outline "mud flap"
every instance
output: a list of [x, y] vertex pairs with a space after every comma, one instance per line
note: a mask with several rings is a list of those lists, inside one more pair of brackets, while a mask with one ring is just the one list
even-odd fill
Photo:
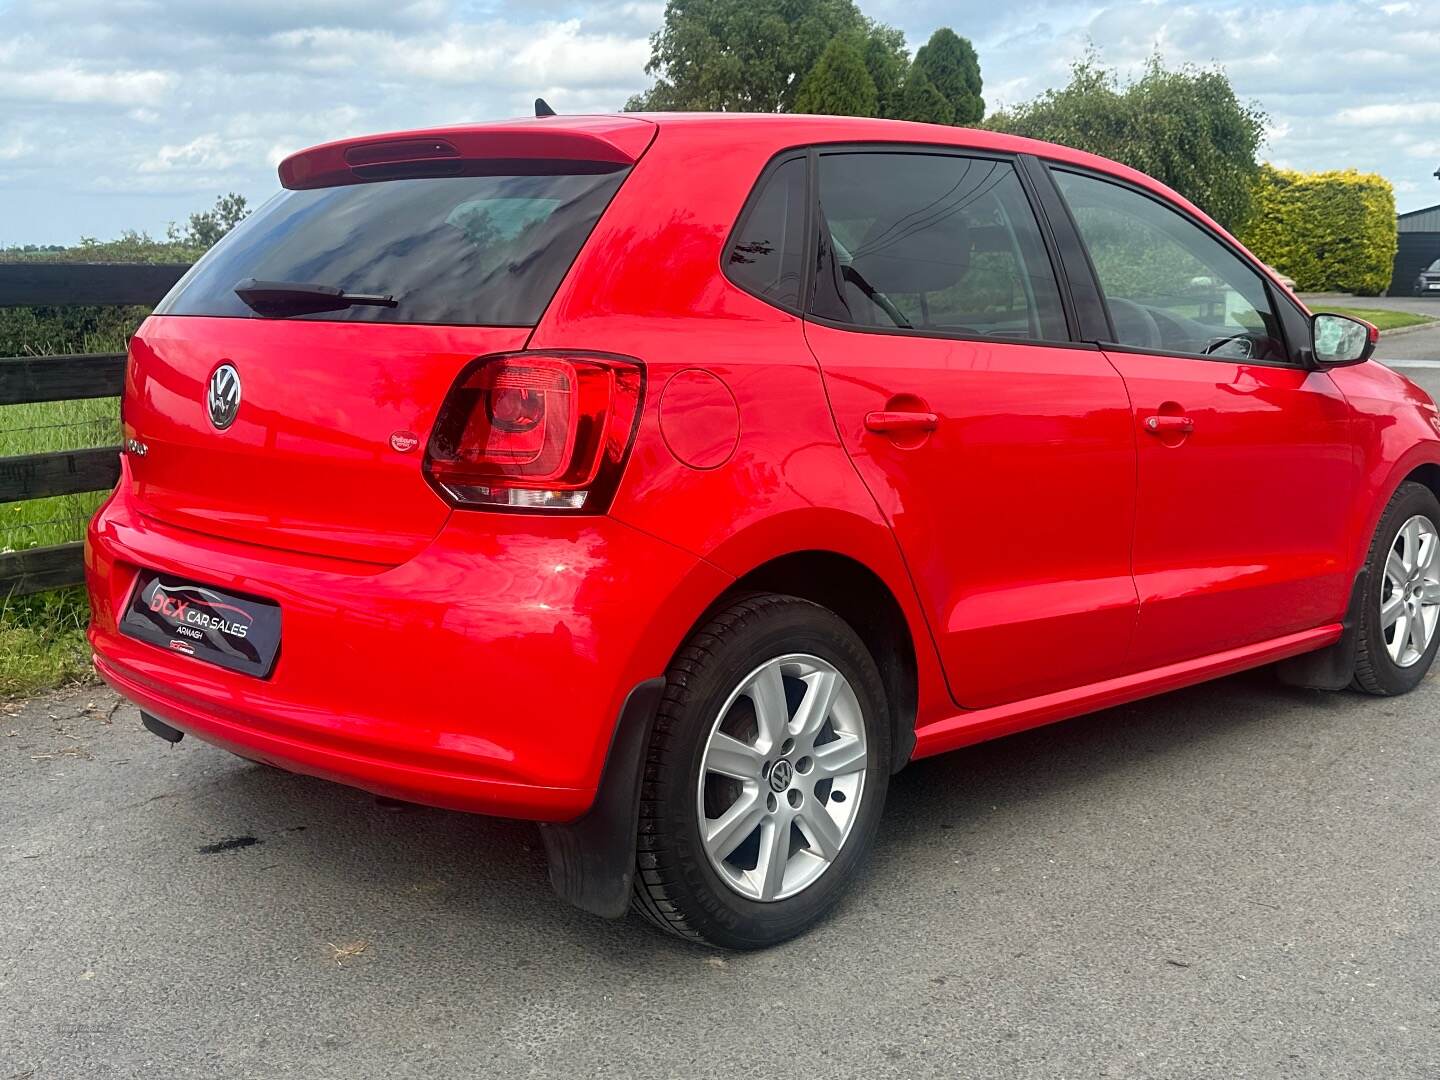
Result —
[[1358, 633], [1358, 625], [1368, 581], [1368, 566], [1357, 574], [1350, 602], [1342, 623], [1344, 631], [1339, 641], [1328, 647], [1284, 660], [1276, 665], [1277, 677], [1286, 685], [1303, 688], [1334, 691], [1347, 688], [1354, 678]]
[[628, 694], [613, 735], [594, 804], [586, 814], [570, 823], [541, 823], [540, 830], [546, 851], [551, 885], [559, 896], [581, 909], [606, 918], [620, 918], [629, 908], [636, 858], [636, 835], [641, 783], [650, 733], [665, 685], [663, 676], [638, 683]]

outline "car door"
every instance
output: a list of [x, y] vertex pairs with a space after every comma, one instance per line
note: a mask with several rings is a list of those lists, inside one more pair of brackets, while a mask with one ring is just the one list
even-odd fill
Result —
[[1062, 293], [1042, 229], [1014, 160], [968, 153], [860, 147], [824, 149], [815, 155], [820, 213], [817, 277], [806, 323], [807, 340], [821, 367], [839, 432], [859, 472], [893, 528], [927, 614], [954, 698], [969, 708], [994, 705], [1100, 680], [1122, 671], [1138, 605], [1128, 563], [1133, 523], [1135, 451], [1124, 381], [1098, 348], [1072, 342]]
[[1133, 567], [1141, 607], [1131, 665], [1147, 669], [1285, 635], [1340, 619], [1348, 601], [1352, 569], [1345, 561], [1347, 519], [1358, 481], [1348, 404], [1326, 373], [1306, 368], [1288, 346], [1280, 298], [1250, 261], [1215, 232], [1158, 195], [1107, 177], [1052, 166], [1050, 171], [1086, 249], [1112, 329], [1104, 351], [1124, 377], [1132, 404], [1138, 456], [1138, 492]]

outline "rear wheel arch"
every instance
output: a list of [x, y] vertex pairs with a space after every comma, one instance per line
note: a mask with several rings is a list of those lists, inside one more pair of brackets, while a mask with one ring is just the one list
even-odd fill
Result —
[[[1432, 463], [1425, 463], [1411, 470], [1400, 482], [1402, 484], [1408, 482], [1418, 483], [1428, 488], [1440, 500], [1440, 464]], [[1390, 501], [1387, 496], [1386, 505]]]
[[764, 593], [793, 596], [827, 608], [848, 624], [862, 640], [878, 667], [886, 694], [891, 726], [892, 772], [906, 765], [914, 748], [919, 698], [919, 674], [915, 632], [898, 597], [879, 574], [855, 558], [829, 550], [817, 549], [788, 553], [771, 559], [744, 573], [720, 594], [695, 623], [698, 628], [714, 613], [742, 596]]
[[857, 558], [829, 550], [792, 551], [758, 563], [736, 577], [703, 558], [672, 593], [648, 629], [622, 683], [625, 691], [616, 703], [617, 724], [605, 756], [592, 809], [574, 822], [542, 824], [552, 884], [563, 899], [604, 917], [618, 917], [630, 900], [636, 849], [636, 824], [640, 798], [639, 771], [643, 768], [660, 697], [665, 691], [665, 675], [696, 632], [741, 598], [767, 593], [796, 597], [830, 610], [855, 632], [875, 662], [888, 709], [891, 772], [905, 765], [913, 753], [920, 680], [926, 658], [915, 653], [926, 646], [924, 626], [914, 627], [901, 599], [876, 571]]

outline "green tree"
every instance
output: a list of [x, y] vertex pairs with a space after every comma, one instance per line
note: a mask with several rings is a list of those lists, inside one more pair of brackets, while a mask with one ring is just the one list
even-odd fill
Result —
[[802, 80], [795, 97], [795, 112], [845, 116], [875, 116], [877, 112], [878, 94], [876, 86], [861, 55], [848, 38], [841, 36], [832, 40], [813, 69]]
[[879, 23], [872, 24], [860, 47], [863, 60], [877, 91], [876, 116], [894, 118], [898, 116], [905, 77], [910, 61], [903, 32], [895, 28]]
[[651, 38], [651, 56], [644, 70], [658, 81], [648, 90], [629, 99], [625, 109], [792, 112], [802, 78], [814, 68], [832, 40], [842, 33], [864, 39], [881, 29], [864, 18], [853, 0], [667, 0], [663, 25]]
[[951, 106], [954, 124], [973, 125], [982, 121], [985, 107], [982, 95], [982, 81], [978, 57], [971, 42], [946, 26], [936, 30], [915, 55], [913, 66], [923, 73]]
[[172, 226], [169, 233], [170, 239], [205, 250], [212, 246], [250, 213], [245, 197], [232, 192], [218, 197], [210, 210], [190, 214], [187, 226], [182, 233]]
[[1126, 84], [1091, 52], [1074, 65], [1070, 83], [1062, 89], [1048, 91], [1035, 100], [992, 116], [986, 125], [996, 130], [1056, 142], [1111, 158], [1150, 174], [1192, 201], [1233, 232], [1242, 227], [1249, 215], [1259, 166], [1256, 158], [1268, 116], [1253, 103], [1240, 101], [1223, 70], [1189, 65], [1177, 70], [1166, 69], [1159, 55], [1151, 56], [1140, 78]]
[[924, 72], [913, 65], [907, 75], [896, 118], [920, 122], [947, 125], [955, 123], [954, 108]]

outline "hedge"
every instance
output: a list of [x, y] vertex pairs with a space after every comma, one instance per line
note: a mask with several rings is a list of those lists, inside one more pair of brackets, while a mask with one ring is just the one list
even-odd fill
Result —
[[1252, 212], [1241, 239], [1262, 260], [1295, 280], [1298, 291], [1336, 291], [1368, 296], [1381, 295], [1389, 285], [1397, 244], [1394, 194], [1390, 183], [1381, 176], [1349, 170], [1318, 173], [1304, 173], [1264, 166], [1257, 181]]

